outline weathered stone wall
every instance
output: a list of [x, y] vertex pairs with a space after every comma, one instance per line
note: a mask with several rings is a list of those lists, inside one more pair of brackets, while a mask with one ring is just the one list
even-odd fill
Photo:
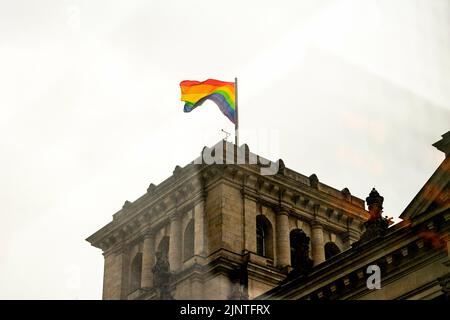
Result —
[[103, 290], [103, 299], [110, 300], [123, 299], [125, 295], [126, 288], [125, 287], [127, 273], [124, 270], [128, 264], [128, 258], [125, 252], [112, 252], [105, 255], [104, 269]]
[[[140, 293], [129, 294], [131, 262], [136, 253], [142, 252], [143, 260], [141, 285], [147, 292], [147, 297], [157, 297], [156, 292], [150, 293], [154, 277], [145, 275], [156, 261], [155, 256], [165, 236], [169, 241], [168, 256], [174, 284], [173, 293], [176, 298], [186, 298], [227, 299], [231, 292], [229, 273], [238, 268], [251, 253], [255, 257], [251, 262], [254, 274], [249, 275], [249, 296], [253, 297], [277, 284], [289, 272], [290, 258], [289, 231], [300, 228], [311, 238], [309, 255], [319, 261], [323, 261], [323, 247], [326, 242], [333, 241], [343, 250], [349, 247], [350, 239], [357, 239], [366, 212], [358, 199], [349, 198], [342, 192], [327, 186], [320, 182], [312, 186], [311, 179], [286, 168], [273, 176], [262, 176], [258, 165], [247, 166], [221, 165], [206, 166], [190, 164], [183, 168], [176, 166], [172, 176], [156, 186], [151, 183], [146, 194], [133, 202], [126, 201], [122, 209], [113, 216], [113, 221], [93, 235], [88, 240], [105, 252], [104, 299], [136, 298]], [[260, 214], [269, 225], [266, 257], [257, 257], [256, 221]], [[190, 222], [194, 222], [194, 257], [186, 257], [184, 239], [186, 228]]]
[[217, 227], [221, 228], [222, 237], [222, 248], [237, 253], [242, 253], [243, 249], [243, 231], [242, 202], [242, 198], [240, 190], [224, 183], [221, 186], [222, 209], [221, 207], [222, 221], [222, 225]]
[[222, 242], [222, 225], [223, 217], [221, 213], [222, 207], [222, 185], [218, 185], [207, 192], [208, 194], [206, 200], [206, 221], [207, 251], [207, 255], [208, 255], [220, 249]]
[[391, 300], [401, 298], [406, 295], [406, 299], [412, 300], [427, 299], [433, 298], [441, 294], [442, 289], [436, 279], [449, 273], [449, 267], [444, 265], [441, 261], [436, 261], [435, 263], [429, 264], [421, 268], [408, 273], [402, 274], [402, 276], [391, 280], [388, 282], [381, 280], [381, 289], [375, 290], [365, 291], [366, 294], [357, 298], [361, 300]]

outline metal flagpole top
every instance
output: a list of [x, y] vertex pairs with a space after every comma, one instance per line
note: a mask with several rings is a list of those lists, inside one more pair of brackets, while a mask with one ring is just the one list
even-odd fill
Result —
[[239, 144], [239, 126], [238, 107], [238, 80], [236, 76], [235, 79], [235, 143], [237, 147]]

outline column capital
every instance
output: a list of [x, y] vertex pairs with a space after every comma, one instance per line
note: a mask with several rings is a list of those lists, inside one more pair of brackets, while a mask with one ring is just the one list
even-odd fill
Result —
[[277, 215], [284, 215], [288, 216], [289, 214], [289, 209], [283, 206], [277, 206], [273, 209]]
[[310, 222], [311, 228], [318, 229], [323, 229], [323, 225], [318, 221], [316, 220], [314, 220]]
[[205, 205], [206, 201], [206, 197], [205, 197], [202, 195], [199, 196], [195, 199], [194, 200], [192, 203], [193, 210], [194, 209], [199, 205]]
[[181, 215], [179, 211], [176, 210], [174, 211], [170, 213], [169, 213], [168, 217], [169, 216], [170, 221], [174, 221], [180, 219]]
[[149, 228], [145, 230], [142, 234], [142, 236], [144, 239], [152, 237], [155, 235], [155, 230], [151, 228]]

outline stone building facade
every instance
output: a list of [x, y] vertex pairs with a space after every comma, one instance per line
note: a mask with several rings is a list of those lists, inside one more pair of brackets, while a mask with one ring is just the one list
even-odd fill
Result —
[[[450, 130], [434, 146], [445, 154], [444, 160], [399, 217], [403, 220], [389, 227], [389, 223], [381, 215], [384, 198], [374, 190], [367, 199], [370, 217], [365, 224], [365, 231], [360, 240], [356, 242], [346, 251], [333, 257], [313, 269], [310, 273], [292, 278], [258, 297], [258, 299], [289, 299], [312, 300], [358, 299], [363, 300], [381, 299], [436, 300], [450, 300]], [[371, 274], [377, 270], [380, 281], [379, 288], [369, 286]]]
[[[199, 158], [182, 168], [177, 166], [169, 178], [157, 185], [150, 184], [145, 194], [133, 202], [126, 201], [122, 209], [113, 215], [113, 220], [87, 239], [92, 245], [103, 250], [104, 259], [103, 299], [252, 299], [276, 287], [282, 281], [309, 273], [312, 269], [351, 247], [360, 237], [364, 230], [364, 224], [369, 217], [363, 200], [353, 196], [347, 188], [337, 190], [319, 181], [316, 175], [305, 176], [286, 167], [282, 160], [271, 162], [250, 152], [246, 144], [239, 148], [229, 142], [221, 141], [211, 149], [205, 148]], [[269, 174], [261, 174], [268, 164], [277, 170]], [[239, 155], [245, 160], [238, 162]]]

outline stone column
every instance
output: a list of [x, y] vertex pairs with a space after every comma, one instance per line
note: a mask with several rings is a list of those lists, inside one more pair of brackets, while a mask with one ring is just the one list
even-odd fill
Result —
[[276, 223], [276, 238], [277, 246], [276, 244], [277, 250], [277, 263], [278, 267], [284, 267], [290, 265], [290, 246], [289, 231], [289, 227], [288, 212], [284, 209], [282, 209], [277, 212]]
[[141, 287], [146, 288], [151, 288], [153, 285], [153, 274], [152, 269], [155, 263], [154, 233], [148, 231], [144, 236], [143, 247], [142, 266], [141, 283]]
[[324, 241], [323, 232], [323, 226], [316, 222], [312, 224], [311, 231], [312, 254], [313, 256], [314, 266], [319, 264], [325, 261]]
[[194, 251], [195, 255], [201, 256], [205, 256], [206, 252], [205, 233], [205, 218], [204, 205], [206, 204], [202, 201], [195, 205], [194, 210]]
[[127, 261], [126, 256], [125, 250], [119, 247], [118, 249], [110, 250], [104, 253], [104, 264], [103, 287], [103, 294], [102, 299], [107, 300], [115, 300], [126, 299], [126, 295], [128, 294], [127, 287], [128, 280], [126, 270]]
[[181, 218], [179, 214], [172, 214], [170, 218], [171, 221], [170, 226], [170, 230], [169, 253], [169, 262], [171, 271], [175, 272], [179, 270], [181, 266], [182, 256], [181, 258], [182, 250], [181, 246], [182, 242], [181, 222]]

